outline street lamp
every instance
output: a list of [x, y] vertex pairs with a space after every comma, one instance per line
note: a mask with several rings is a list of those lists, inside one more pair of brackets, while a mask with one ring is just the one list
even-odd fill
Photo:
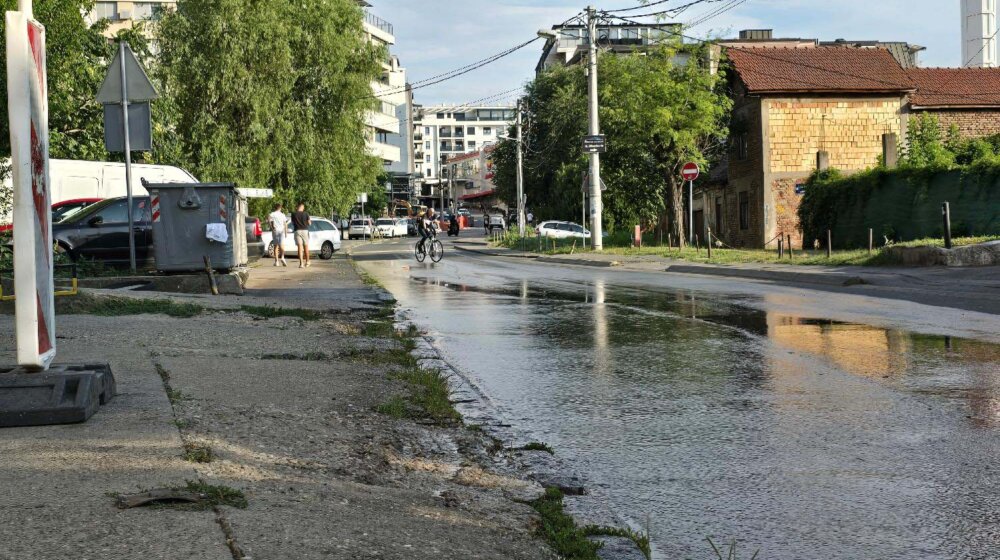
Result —
[[[597, 33], [597, 12], [593, 6], [588, 6], [587, 11], [589, 60], [588, 65], [589, 128], [589, 136], [600, 136], [598, 94], [597, 56], [598, 56], [596, 37]], [[590, 154], [590, 172], [591, 224], [592, 246], [594, 251], [601, 251], [603, 247], [602, 196], [600, 170], [600, 154], [595, 152]], [[538, 30], [538, 37], [554, 40], [558, 40], [559, 34], [556, 30]]]

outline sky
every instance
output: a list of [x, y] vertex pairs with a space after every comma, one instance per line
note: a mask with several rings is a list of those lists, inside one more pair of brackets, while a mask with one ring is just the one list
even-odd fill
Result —
[[[959, 0], [744, 0], [733, 9], [689, 30], [687, 34], [699, 37], [733, 37], [742, 29], [771, 28], [777, 37], [866, 40], [905, 41], [927, 47], [920, 55], [920, 66], [961, 66], [961, 22]], [[470, 64], [534, 38], [538, 29], [551, 27], [580, 12], [588, 0], [369, 0], [374, 14], [393, 24], [397, 42], [392, 49], [408, 72], [408, 80], [412, 83]], [[540, 40], [501, 60], [453, 80], [414, 90], [415, 102], [422, 105], [465, 104], [518, 88], [531, 79], [544, 43]], [[728, 4], [728, 0], [718, 1], [692, 7], [675, 20], [686, 23]], [[642, 4], [639, 0], [592, 0], [598, 9], [607, 10], [632, 7]], [[683, 5], [691, 0], [668, 0], [662, 7]], [[498, 100], [513, 103], [517, 92], [511, 92]]]

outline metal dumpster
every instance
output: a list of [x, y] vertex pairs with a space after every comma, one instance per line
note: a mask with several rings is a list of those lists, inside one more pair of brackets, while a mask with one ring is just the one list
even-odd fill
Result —
[[248, 262], [246, 231], [247, 202], [233, 183], [149, 183], [142, 181], [149, 193], [152, 218], [153, 253], [157, 270], [165, 272], [198, 271], [205, 269], [204, 257], [209, 257], [215, 270], [227, 271], [246, 266]]

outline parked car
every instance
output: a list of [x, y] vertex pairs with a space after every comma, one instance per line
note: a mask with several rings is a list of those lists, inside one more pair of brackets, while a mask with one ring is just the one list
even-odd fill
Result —
[[365, 218], [363, 219], [355, 219], [350, 222], [350, 226], [348, 232], [349, 239], [368, 238], [372, 237], [375, 230], [375, 223], [369, 218]]
[[376, 221], [376, 230], [384, 237], [394, 238], [397, 237], [404, 237], [408, 234], [406, 225], [400, 220], [392, 218], [381, 218]]
[[[324, 260], [332, 258], [335, 252], [339, 251], [342, 246], [340, 231], [334, 222], [320, 217], [312, 216], [309, 231], [309, 248], [310, 254], [317, 254]], [[284, 237], [282, 244], [286, 257], [296, 257], [298, 251], [293, 233], [287, 233]], [[270, 258], [274, 257], [273, 232], [267, 231], [262, 233], [261, 240], [265, 248], [265, 255]]]
[[[58, 202], [52, 205], [52, 223], [57, 223], [72, 213], [87, 207], [102, 200], [101, 198], [81, 198]], [[4, 224], [0, 226], [0, 233], [11, 231], [13, 228], [13, 224]]]
[[104, 200], [90, 205], [78, 211], [70, 213], [57, 223], [53, 223], [52, 230], [57, 251], [64, 252], [73, 260], [85, 258], [109, 262], [129, 262], [129, 236], [134, 236], [137, 261], [143, 262], [152, 261], [152, 236], [148, 197], [133, 197], [134, 228], [129, 229], [127, 200], [124, 196]]
[[471, 218], [471, 213], [469, 209], [467, 208], [461, 208], [457, 210], [459, 215], [467, 218]]
[[497, 229], [502, 230], [507, 230], [507, 223], [502, 213], [492, 213], [485, 217], [486, 221], [486, 229], [492, 232]]
[[573, 222], [555, 221], [547, 221], [540, 224], [536, 227], [536, 232], [539, 236], [558, 239], [566, 239], [571, 238], [582, 239], [589, 238], [591, 234], [589, 230]]
[[404, 218], [399, 221], [406, 227], [406, 236], [416, 236], [418, 233], [417, 229], [416, 220], [412, 218]]

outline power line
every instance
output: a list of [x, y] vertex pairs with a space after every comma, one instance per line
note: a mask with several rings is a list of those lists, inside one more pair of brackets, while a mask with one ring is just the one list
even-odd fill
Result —
[[747, 2], [749, 0], [731, 0], [729, 4], [721, 7], [710, 13], [703, 16], [695, 21], [687, 24], [688, 28], [694, 27], [721, 15]]
[[[633, 14], [628, 17], [650, 17], [664, 15], [672, 17], [679, 14], [696, 5], [708, 2], [719, 2], [724, 0], [694, 0], [686, 4], [669, 9], [643, 14]], [[657, 2], [652, 4], [621, 10], [612, 10], [602, 11], [603, 14], [612, 14], [624, 11], [650, 7], [657, 4], [661, 4], [664, 2]]]
[[[638, 22], [619, 16], [611, 16], [617, 19], [633, 24], [651, 27], [700, 44], [720, 46], [732, 51], [739, 51], [754, 56], [785, 64], [792, 64], [821, 71], [827, 73], [865, 80], [871, 82], [892, 86], [893, 89], [899, 89], [899, 83], [880, 79], [876, 77], [859, 75], [834, 69], [817, 66], [802, 62], [794, 62], [766, 54], [765, 49], [740, 47], [721, 45], [713, 41], [709, 41], [685, 34], [669, 27]], [[992, 105], [996, 103], [996, 99], [967, 94], [923, 88], [923, 92], [932, 93], [970, 99], [988, 103]], [[803, 83], [810, 83], [797, 77], [772, 75], [756, 70], [754, 71], [772, 77], [793, 80], [797, 80]], [[827, 84], [810, 84], [825, 87]]]

